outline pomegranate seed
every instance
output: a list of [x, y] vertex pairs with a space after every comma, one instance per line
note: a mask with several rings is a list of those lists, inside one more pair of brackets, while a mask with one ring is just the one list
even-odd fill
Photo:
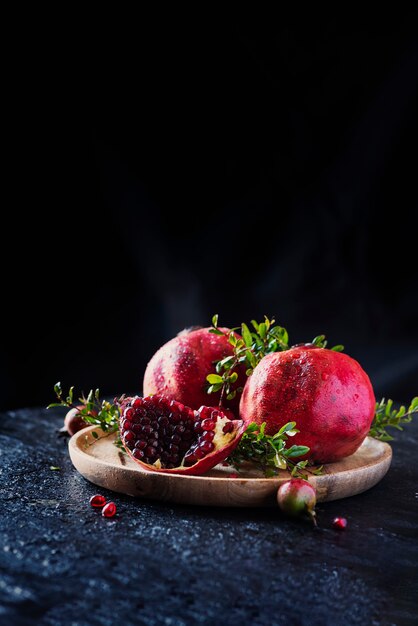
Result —
[[135, 433], [133, 432], [134, 431], [128, 430], [124, 432], [124, 440], [127, 442], [133, 441], [135, 438]]
[[101, 508], [106, 504], [106, 500], [104, 496], [97, 494], [90, 498], [90, 505], [94, 508]]
[[213, 410], [211, 407], [203, 406], [199, 409], [198, 413], [199, 413], [202, 420], [206, 418], [210, 418], [212, 415]]
[[337, 529], [342, 530], [346, 528], [347, 526], [347, 522], [346, 518], [340, 517], [336, 517], [333, 521], [332, 526]]
[[208, 418], [206, 419], [204, 419], [201, 423], [201, 427], [204, 429], [202, 430], [210, 431], [214, 430], [215, 426], [215, 420]]
[[202, 427], [200, 419], [199, 421], [194, 422], [194, 431], [197, 433], [201, 433], [202, 431]]
[[196, 450], [194, 450], [194, 455], [197, 459], [201, 459], [205, 456], [205, 452], [199, 447], [196, 448]]
[[209, 441], [204, 441], [201, 443], [200, 444], [198, 449], [202, 451], [206, 454], [207, 454], [213, 451], [215, 447], [213, 443]]
[[233, 431], [234, 427], [233, 423], [232, 422], [228, 422], [224, 425], [223, 429], [223, 433], [225, 433], [225, 434]]
[[200, 438], [200, 440], [207, 441], [211, 441], [213, 440], [215, 436], [215, 432], [213, 431], [207, 431], [203, 433], [203, 434]]
[[106, 517], [107, 518], [113, 517], [116, 513], [117, 509], [115, 503], [111, 501], [112, 502], [109, 502], [103, 507], [102, 512], [102, 516]]
[[192, 465], [196, 462], [197, 458], [194, 453], [189, 453], [185, 455], [184, 459], [184, 463], [187, 465]]

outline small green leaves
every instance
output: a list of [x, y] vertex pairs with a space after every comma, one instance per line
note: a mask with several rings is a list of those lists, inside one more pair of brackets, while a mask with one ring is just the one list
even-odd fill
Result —
[[207, 380], [210, 384], [223, 383], [223, 379], [220, 375], [216, 374], [210, 374], [207, 376]]
[[245, 323], [242, 323], [241, 328], [242, 335], [244, 342], [247, 347], [251, 348], [253, 341], [253, 339], [248, 327]]
[[[305, 477], [307, 475], [303, 471], [308, 464], [307, 460], [296, 463], [292, 460], [308, 453], [310, 449], [306, 446], [299, 446], [293, 445], [287, 448], [287, 439], [299, 432], [295, 427], [296, 422], [290, 422], [286, 424], [273, 436], [265, 434], [266, 422], [259, 425], [253, 422], [249, 424], [242, 437], [237, 447], [229, 458], [228, 462], [238, 468], [244, 462], [251, 462], [260, 468], [266, 477], [276, 475], [279, 470], [288, 470], [295, 476]], [[318, 472], [320, 468], [314, 470]]]
[[386, 402], [384, 398], [378, 403], [376, 403], [375, 415], [368, 435], [382, 441], [391, 441], [394, 439], [392, 435], [388, 433], [387, 428], [393, 428], [402, 431], [403, 429], [402, 425], [411, 422], [414, 413], [418, 413], [418, 396], [413, 398], [408, 408], [402, 405], [397, 409], [393, 409], [393, 401], [390, 399]]
[[[47, 408], [57, 407], [76, 408], [86, 423], [98, 426], [105, 432], [118, 432], [120, 411], [117, 403], [105, 400], [101, 400], [99, 389], [90, 390], [86, 398], [83, 393], [76, 403], [74, 400], [74, 388], [72, 386], [64, 399], [63, 395], [61, 383], [56, 383], [53, 387], [59, 401], [49, 404]], [[92, 436], [98, 439], [98, 434], [93, 430]]]
[[[212, 318], [212, 326], [208, 331], [212, 333], [226, 336], [233, 350], [233, 354], [223, 358], [215, 364], [216, 373], [220, 378], [215, 379], [211, 373], [207, 378], [209, 385], [206, 392], [210, 394], [221, 391], [220, 405], [225, 397], [230, 400], [243, 390], [241, 389], [233, 389], [232, 386], [236, 379], [231, 373], [241, 364], [245, 364], [245, 371], [247, 376], [251, 375], [254, 369], [266, 354], [288, 350], [291, 346], [289, 346], [289, 336], [287, 331], [284, 327], [275, 325], [275, 319], [264, 316], [264, 321], [260, 322], [251, 319], [251, 328], [244, 322], [238, 327], [232, 329], [227, 333], [218, 328], [219, 317], [216, 313]], [[325, 348], [328, 343], [324, 335], [318, 335], [312, 341], [310, 345]], [[340, 344], [333, 347], [333, 351], [341, 351], [345, 348]], [[236, 334], [239, 329], [242, 336]]]
[[[322, 348], [326, 348], [328, 342], [327, 341], [325, 335], [318, 335], [313, 339], [311, 343], [317, 347]], [[333, 350], [331, 351], [341, 352], [344, 350], [344, 346], [342, 344], [338, 344], [329, 349]]]

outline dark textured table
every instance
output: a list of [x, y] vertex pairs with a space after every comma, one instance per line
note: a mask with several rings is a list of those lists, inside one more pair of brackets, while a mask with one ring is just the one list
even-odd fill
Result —
[[[73, 468], [67, 450], [68, 439], [57, 436], [63, 417], [62, 410], [31, 409], [0, 414], [0, 526], [0, 624], [5, 625], [113, 625], [134, 624], [154, 626], [213, 625], [319, 625], [413, 625], [418, 623], [418, 458], [417, 454], [418, 420], [406, 426], [393, 443], [394, 458], [387, 474], [379, 484], [365, 493], [346, 499], [317, 505], [318, 528], [307, 522], [285, 519], [277, 509], [222, 509], [182, 506], [130, 498], [108, 492], [89, 483]], [[117, 503], [118, 515], [108, 520], [89, 506], [89, 498], [98, 492]], [[336, 515], [347, 517], [348, 528], [338, 531], [331, 526]]]

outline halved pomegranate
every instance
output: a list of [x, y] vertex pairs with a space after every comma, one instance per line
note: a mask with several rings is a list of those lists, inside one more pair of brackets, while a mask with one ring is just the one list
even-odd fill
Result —
[[181, 403], [161, 395], [151, 395], [153, 396], [125, 398], [121, 407], [120, 434], [123, 445], [130, 456], [145, 469], [153, 471], [180, 474], [201, 475], [228, 457], [239, 441], [245, 429], [243, 420], [232, 420], [218, 408], [201, 406], [197, 411]]

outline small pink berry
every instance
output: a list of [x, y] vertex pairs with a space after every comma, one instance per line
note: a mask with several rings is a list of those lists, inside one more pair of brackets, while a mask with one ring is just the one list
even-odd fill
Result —
[[333, 523], [332, 524], [334, 528], [341, 530], [345, 529], [347, 526], [347, 522], [346, 518], [341, 517], [336, 517], [333, 521]]
[[104, 496], [102, 495], [96, 494], [90, 498], [90, 505], [94, 508], [101, 508], [106, 504], [106, 500]]
[[102, 516], [109, 518], [114, 516], [115, 515], [117, 510], [116, 505], [114, 502], [109, 502], [103, 507], [102, 512]]

